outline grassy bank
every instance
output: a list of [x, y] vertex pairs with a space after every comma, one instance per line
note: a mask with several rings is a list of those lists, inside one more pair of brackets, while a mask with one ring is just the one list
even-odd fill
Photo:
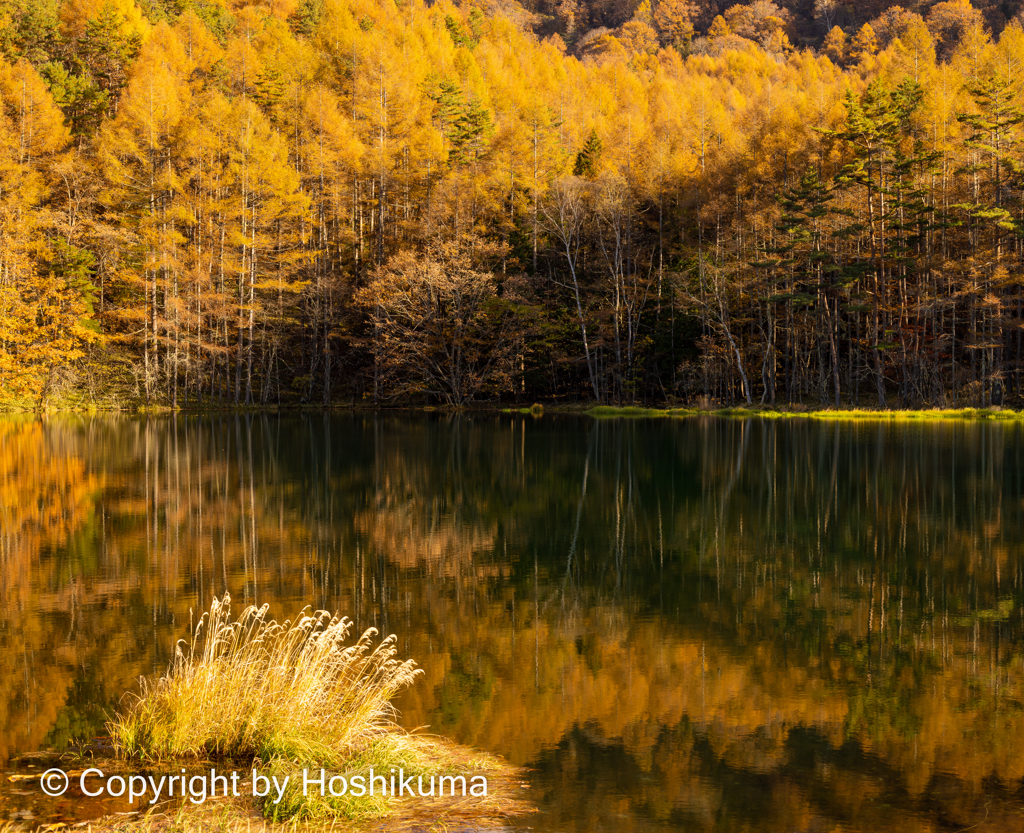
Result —
[[597, 418], [691, 417], [695, 416], [752, 417], [775, 419], [861, 420], [906, 421], [941, 420], [978, 420], [1001, 421], [1024, 420], [1024, 411], [993, 408], [932, 409], [926, 410], [883, 410], [861, 409], [837, 410], [789, 410], [762, 408], [749, 408], [691, 409], [681, 408], [665, 409], [633, 407], [597, 406], [584, 410], [585, 414]]
[[39, 393], [16, 395], [0, 387], [0, 413], [89, 413], [104, 412], [136, 414], [271, 413], [340, 411], [401, 411], [448, 414], [482, 412], [542, 416], [546, 413], [563, 414], [583, 414], [597, 418], [652, 418], [709, 415], [728, 417], [756, 417], [776, 419], [881, 420], [1024, 420], [1024, 411], [991, 407], [987, 408], [915, 409], [830, 408], [816, 409], [797, 404], [772, 407], [667, 407], [593, 405], [586, 402], [539, 404], [526, 406], [480, 403], [458, 408], [427, 404], [407, 404], [397, 407], [354, 400], [334, 402], [328, 405], [290, 401], [245, 405], [212, 401], [197, 403], [180, 402], [177, 408], [160, 398], [147, 401], [141, 396], [137, 383], [130, 379], [126, 363], [93, 371], [86, 380], [85, 371], [80, 371], [74, 384], [62, 383], [42, 397]]
[[[232, 815], [241, 822], [253, 808], [270, 821], [365, 822], [427, 815], [468, 817], [476, 825], [523, 809], [512, 785], [519, 771], [500, 760], [459, 747], [444, 740], [407, 732], [395, 723], [391, 699], [421, 674], [411, 660], [397, 660], [394, 636], [375, 642], [376, 631], [371, 628], [350, 644], [351, 621], [323, 612], [304, 612], [295, 620], [279, 623], [267, 617], [267, 607], [247, 607], [237, 619], [231, 617], [229, 597], [215, 601], [194, 629], [190, 643], [180, 643], [169, 671], [154, 683], [144, 684], [142, 692], [108, 726], [117, 757], [156, 769], [192, 762], [224, 762], [219, 768], [253, 769], [287, 786], [280, 794], [255, 799], [226, 801]], [[374, 775], [388, 777], [397, 773], [418, 780], [415, 798], [394, 796], [394, 789], [355, 790], [357, 778], [366, 786]], [[302, 789], [305, 771], [338, 777], [338, 790]], [[446, 795], [434, 795], [434, 781], [451, 786]]]

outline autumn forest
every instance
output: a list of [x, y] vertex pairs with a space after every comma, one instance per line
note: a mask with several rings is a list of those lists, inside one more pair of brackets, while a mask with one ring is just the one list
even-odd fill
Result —
[[428, 4], [417, 0], [0, 0], [0, 404], [45, 406], [72, 394], [93, 402], [179, 407], [505, 402], [694, 403], [883, 407], [1002, 406], [1024, 402], [1024, 34], [1016, 5], [945, 0], [912, 5], [755, 2], [729, 6], [703, 0], [542, 0]]

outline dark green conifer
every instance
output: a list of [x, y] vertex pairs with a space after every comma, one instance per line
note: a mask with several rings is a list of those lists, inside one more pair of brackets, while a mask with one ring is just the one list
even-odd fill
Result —
[[573, 175], [593, 180], [596, 175], [598, 162], [603, 150], [603, 144], [593, 128], [583, 147], [577, 154], [573, 169]]

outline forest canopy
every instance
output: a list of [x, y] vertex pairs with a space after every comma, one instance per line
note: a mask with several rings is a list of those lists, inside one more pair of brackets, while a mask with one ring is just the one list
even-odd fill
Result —
[[1001, 405], [1022, 400], [1024, 246], [1024, 96], [1021, 86], [1024, 34], [1013, 4], [972, 6], [964, 0], [901, 7], [825, 0], [787, 5], [765, 0], [723, 7], [680, 0], [434, 4], [413, 0], [0, 0], [0, 390], [5, 401], [43, 404], [68, 387], [115, 383], [149, 404], [417, 403], [462, 406], [471, 401], [725, 402], [875, 405]]

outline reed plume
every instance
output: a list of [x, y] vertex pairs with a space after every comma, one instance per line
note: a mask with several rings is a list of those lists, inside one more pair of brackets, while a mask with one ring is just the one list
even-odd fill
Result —
[[153, 684], [143, 683], [143, 691], [108, 726], [118, 754], [156, 760], [184, 757], [282, 759], [336, 768], [396, 728], [391, 699], [422, 673], [412, 660], [396, 660], [396, 638], [390, 635], [375, 645], [376, 629], [367, 629], [352, 645], [345, 645], [352, 628], [351, 620], [307, 608], [293, 621], [278, 622], [267, 618], [268, 605], [247, 607], [237, 619], [232, 619], [228, 594], [215, 600], [194, 629], [190, 641], [179, 641], [169, 671]]

